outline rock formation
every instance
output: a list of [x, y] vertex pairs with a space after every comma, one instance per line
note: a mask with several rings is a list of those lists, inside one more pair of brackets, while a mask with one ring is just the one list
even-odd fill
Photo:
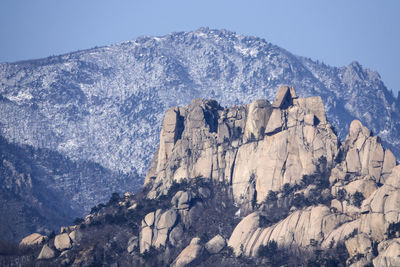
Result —
[[48, 245], [44, 245], [37, 259], [39, 260], [43, 260], [50, 259], [55, 257], [55, 253], [53, 249], [51, 249]]
[[[155, 197], [168, 191], [168, 186], [174, 181], [178, 182], [184, 178], [191, 179], [199, 176], [219, 182], [224, 182], [232, 185], [233, 194], [236, 202], [241, 203], [255, 201], [259, 203], [263, 201], [270, 190], [280, 190], [286, 183], [293, 185], [300, 182], [302, 176], [316, 174], [333, 167], [333, 161], [338, 151], [338, 140], [325, 116], [323, 103], [320, 97], [297, 98], [293, 88], [281, 86], [278, 92], [276, 100], [272, 105], [266, 100], [258, 100], [246, 106], [223, 109], [214, 101], [196, 99], [188, 107], [170, 109], [165, 116], [160, 137], [160, 144], [158, 152], [153, 159], [150, 170], [144, 183], [153, 183], [157, 189], [150, 192], [149, 197]], [[319, 165], [322, 160], [324, 165]]]
[[[349, 134], [341, 145], [326, 118], [323, 103], [320, 97], [297, 98], [293, 87], [281, 86], [272, 105], [267, 100], [258, 100], [246, 106], [224, 109], [213, 101], [196, 99], [187, 107], [169, 109], [163, 122], [158, 152], [153, 159], [146, 181], [152, 188], [148, 195], [152, 199], [167, 193], [170, 186], [175, 182], [198, 177], [231, 185], [234, 202], [249, 212], [249, 202], [253, 205], [262, 204], [266, 199], [270, 191], [281, 192], [285, 186], [290, 187], [301, 184], [304, 177], [315, 177], [322, 176], [331, 187], [331, 204], [313, 206], [291, 212], [282, 220], [268, 227], [263, 227], [260, 222], [263, 213], [259, 211], [252, 212], [238, 224], [229, 239], [228, 245], [233, 248], [235, 254], [257, 257], [259, 249], [273, 240], [286, 247], [296, 246], [305, 247], [316, 244], [326, 248], [344, 242], [351, 259], [361, 254], [366, 255], [366, 263], [372, 260], [372, 243], [383, 240], [390, 224], [400, 222], [398, 190], [399, 173], [395, 157], [391, 151], [383, 148], [379, 137], [375, 136], [357, 120], [351, 122]], [[171, 200], [177, 207], [190, 200], [190, 196], [181, 192]], [[353, 237], [349, 238], [354, 231], [358, 233]], [[309, 194], [306, 189], [303, 194]]]
[[23, 238], [19, 245], [22, 246], [27, 246], [38, 245], [43, 244], [46, 240], [47, 242], [47, 237], [42, 235], [38, 233], [34, 233], [30, 235]]
[[[281, 86], [273, 103], [260, 99], [248, 105], [223, 108], [213, 100], [195, 99], [189, 106], [169, 108], [163, 120], [159, 147], [153, 159], [142, 191], [135, 195], [127, 193], [119, 200], [97, 208], [78, 225], [62, 228], [60, 234], [45, 242], [40, 259], [52, 258], [58, 263], [72, 262], [74, 266], [87, 262], [98, 264], [99, 255], [106, 255], [107, 264], [166, 265], [177, 266], [218, 264], [232, 266], [272, 265], [297, 264], [312, 265], [397, 266], [400, 253], [400, 169], [392, 152], [382, 146], [379, 137], [373, 135], [360, 121], [353, 120], [344, 143], [340, 142], [325, 115], [324, 106], [320, 97], [298, 98], [293, 87]], [[95, 238], [90, 234], [103, 226], [109, 233]], [[101, 246], [95, 247], [91, 239], [100, 240]], [[24, 242], [37, 239], [37, 235], [26, 238]]]
[[[12, 63], [0, 63], [0, 145], [5, 142], [12, 152], [22, 149], [27, 151], [25, 157], [19, 153], [4, 154], [4, 146], [0, 151], [3, 157], [0, 163], [1, 177], [13, 182], [18, 178], [24, 186], [0, 191], [0, 202], [10, 207], [10, 195], [17, 194], [13, 201], [14, 216], [3, 220], [0, 235], [7, 239], [18, 240], [32, 231], [40, 232], [44, 227], [49, 230], [47, 234], [74, 219], [88, 213], [93, 206], [106, 201], [112, 193], [128, 190], [134, 193], [140, 188], [160, 139], [161, 121], [169, 107], [189, 105], [194, 98], [217, 99], [222, 106], [244, 105], [261, 98], [269, 99], [270, 105], [263, 101], [255, 101], [247, 110], [246, 123], [240, 127], [246, 130], [244, 143], [253, 136], [257, 139], [264, 134], [261, 128], [253, 129], [252, 124], [264, 125], [270, 114], [278, 125], [269, 124], [268, 132], [280, 127], [280, 112], [271, 113], [267, 110], [278, 108], [286, 109], [288, 93], [284, 90], [278, 98], [282, 102], [273, 104], [277, 85], [288, 83], [295, 86], [298, 96], [319, 96], [323, 99], [328, 119], [335, 127], [341, 140], [345, 137], [352, 119], [357, 119], [382, 138], [386, 147], [390, 147], [394, 155], [400, 155], [400, 98], [396, 99], [376, 72], [363, 68], [357, 61], [342, 67], [332, 67], [317, 61], [295, 55], [258, 37], [245, 36], [228, 31], [202, 28], [191, 32], [179, 32], [157, 37], [143, 37], [107, 47], [102, 47], [39, 59]], [[180, 135], [168, 135], [173, 129], [163, 128], [165, 137], [159, 153], [167, 156], [173, 143]], [[229, 133], [228, 125], [221, 124], [217, 130], [221, 139]], [[33, 209], [36, 214], [25, 218], [17, 216], [26, 209]], [[3, 158], [14, 166], [23, 179], [16, 177]], [[172, 108], [169, 113], [174, 112], [178, 121], [183, 114], [177, 113], [179, 108]], [[49, 201], [54, 195], [63, 197], [56, 202]], [[16, 165], [23, 157], [26, 163]], [[18, 162], [13, 160], [13, 154], [17, 154]], [[229, 165], [234, 159], [225, 159]], [[28, 228], [34, 222], [36, 229]], [[65, 203], [63, 208], [59, 205], [61, 200]], [[173, 113], [170, 124], [174, 125]], [[236, 155], [228, 152], [229, 157]], [[297, 96], [290, 94], [290, 99]]]

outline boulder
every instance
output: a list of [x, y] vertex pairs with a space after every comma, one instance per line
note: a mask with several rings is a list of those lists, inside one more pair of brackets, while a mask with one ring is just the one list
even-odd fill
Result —
[[129, 208], [128, 206], [128, 210], [135, 210], [137, 207], [137, 203], [133, 203]]
[[63, 233], [56, 236], [54, 240], [54, 245], [57, 250], [62, 251], [64, 250], [69, 249], [72, 247], [71, 240], [68, 234], [67, 233]]
[[[152, 245], [153, 246], [156, 248], [159, 248], [163, 246], [166, 246], [166, 244], [168, 237], [169, 228], [163, 228], [161, 229], [154, 229], [153, 231], [154, 237]], [[154, 234], [155, 233], [157, 234]]]
[[157, 229], [171, 229], [175, 224], [177, 220], [177, 213], [174, 209], [170, 209], [163, 213], [162, 214], [156, 224]]
[[165, 246], [167, 241], [169, 232], [171, 229], [175, 224], [177, 220], [177, 214], [176, 210], [172, 209], [170, 209], [163, 213], [159, 217], [156, 221], [155, 223], [155, 227], [153, 230], [153, 240], [152, 245], [156, 248], [158, 248], [162, 246]]
[[81, 231], [77, 230], [73, 230], [73, 231], [69, 233], [69, 236], [71, 240], [73, 243], [77, 243], [82, 239], [82, 235]]
[[171, 265], [173, 267], [183, 267], [188, 265], [201, 256], [201, 255], [203, 251], [203, 247], [200, 243], [200, 239], [198, 238], [193, 238], [189, 245], [181, 251], [181, 252]]
[[217, 235], [214, 237], [205, 244], [205, 247], [207, 251], [211, 254], [215, 254], [220, 252], [226, 245], [226, 240], [221, 235]]
[[397, 166], [392, 169], [391, 173], [387, 179], [385, 184], [394, 188], [400, 189], [400, 166]]
[[27, 236], [23, 238], [19, 245], [20, 246], [29, 246], [38, 245], [42, 244], [47, 241], [48, 238], [47, 237], [42, 235], [38, 233], [34, 233], [32, 234]]
[[348, 139], [352, 140], [356, 140], [360, 138], [360, 136], [367, 137], [371, 136], [371, 133], [369, 129], [364, 126], [363, 125], [359, 120], [353, 120], [351, 124], [350, 125]]
[[349, 221], [345, 223], [344, 223], [330, 232], [324, 236], [324, 240], [321, 244], [322, 248], [328, 248], [333, 246], [331, 245], [336, 245], [340, 242], [345, 241], [347, 237], [351, 235], [355, 230], [358, 230], [360, 224], [360, 220], [358, 218], [357, 220]]
[[219, 124], [218, 125], [217, 136], [217, 140], [218, 144], [221, 144], [229, 140], [231, 136], [231, 133], [229, 127], [226, 123], [221, 123]]
[[272, 105], [272, 107], [277, 108], [285, 108], [289, 106], [292, 102], [292, 98], [291, 91], [295, 94], [294, 89], [292, 90], [287, 86], [281, 85], [279, 88], [276, 98]]
[[37, 258], [39, 260], [51, 259], [55, 257], [55, 251], [46, 244], [42, 247], [42, 248], [40, 253]]

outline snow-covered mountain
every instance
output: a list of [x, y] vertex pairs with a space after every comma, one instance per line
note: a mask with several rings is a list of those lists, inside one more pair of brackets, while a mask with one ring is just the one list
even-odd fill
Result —
[[54, 150], [74, 160], [91, 160], [113, 171], [144, 176], [158, 144], [161, 120], [168, 107], [187, 104], [197, 97], [217, 99], [224, 106], [248, 103], [256, 99], [265, 98], [272, 101], [280, 84], [293, 85], [300, 97], [319, 95], [323, 98], [328, 118], [335, 127], [340, 137], [344, 137], [351, 121], [356, 117], [377, 135], [381, 136], [384, 142], [396, 155], [400, 157], [400, 103], [385, 86], [378, 73], [364, 68], [357, 62], [338, 68], [295, 55], [260, 38], [239, 35], [231, 31], [202, 28], [196, 31], [174, 33], [160, 37], [142, 37], [112, 46], [97, 48], [41, 59], [21, 62], [0, 64], [0, 132], [9, 142]]

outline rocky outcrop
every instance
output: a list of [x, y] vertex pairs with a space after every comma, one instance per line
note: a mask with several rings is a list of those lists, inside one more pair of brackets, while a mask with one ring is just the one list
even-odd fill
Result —
[[42, 260], [51, 259], [55, 257], [55, 251], [46, 244], [42, 247], [42, 249], [40, 253], [37, 258], [38, 260]]
[[378, 183], [384, 183], [386, 178], [390, 172], [392, 168], [397, 164], [394, 156], [389, 149], [385, 151], [382, 146], [380, 138], [376, 136], [372, 136], [369, 130], [362, 125], [360, 121], [356, 120], [350, 124], [350, 132], [345, 141], [345, 146], [348, 151], [346, 157], [347, 172], [355, 174], [368, 175]]
[[149, 172], [146, 178], [146, 183], [154, 185], [148, 196], [153, 198], [161, 194], [165, 194], [173, 181], [198, 177], [231, 184], [235, 201], [242, 204], [254, 201], [259, 202], [263, 201], [270, 190], [279, 190], [287, 183], [293, 185], [300, 182], [303, 175], [311, 175], [333, 167], [333, 160], [338, 151], [338, 140], [326, 118], [322, 101], [320, 97], [302, 98], [297, 98], [293, 89], [286, 86], [281, 86], [277, 95], [277, 99], [272, 106], [267, 100], [258, 100], [246, 106], [223, 109], [216, 102], [198, 99], [194, 100], [191, 105], [184, 108], [176, 108], [168, 111], [163, 123], [163, 129], [160, 136], [161, 140], [158, 154], [154, 158]]
[[207, 251], [211, 254], [215, 254], [220, 252], [226, 245], [226, 241], [225, 238], [220, 235], [217, 235], [214, 237], [205, 244], [205, 247]]
[[200, 243], [200, 238], [193, 238], [189, 245], [185, 248], [182, 251], [171, 265], [173, 267], [183, 267], [188, 265], [198, 258], [202, 253], [204, 248], [203, 247]]
[[70, 239], [73, 243], [79, 243], [82, 238], [82, 234], [80, 230], [74, 230], [72, 231], [68, 234], [68, 235]]
[[29, 235], [22, 239], [22, 240], [19, 245], [20, 246], [29, 246], [38, 245], [42, 244], [47, 241], [48, 238], [47, 237], [37, 233], [32, 233], [34, 234]]
[[71, 240], [68, 234], [69, 233], [64, 233], [57, 235], [54, 240], [54, 245], [57, 250], [62, 251], [68, 249], [70, 249], [72, 246]]
[[343, 214], [338, 214], [332, 213], [328, 207], [324, 206], [317, 206], [308, 208], [304, 210], [294, 212], [286, 218], [278, 223], [269, 227], [262, 227], [260, 224], [260, 214], [257, 212], [251, 214], [246, 217], [237, 225], [227, 244], [232, 247], [236, 255], [256, 256], [261, 245], [265, 245], [270, 241], [274, 240], [280, 244], [289, 247], [293, 245], [304, 247], [311, 245], [321, 244], [327, 235], [344, 222], [349, 221], [349, 217]]
[[[310, 199], [319, 189], [331, 203], [298, 209], [291, 209], [285, 218], [271, 225], [263, 225], [264, 214], [261, 210], [249, 214], [236, 226], [227, 244], [232, 247], [236, 255], [256, 256], [260, 247], [273, 240], [284, 246], [318, 246], [326, 248], [345, 242], [348, 251], [353, 260], [351, 264], [363, 264], [355, 258], [359, 254], [369, 254], [367, 261], [372, 259], [372, 243], [383, 240], [389, 224], [400, 221], [396, 199], [398, 186], [395, 182], [397, 174], [396, 161], [391, 151], [383, 147], [379, 138], [371, 135], [369, 130], [356, 120], [351, 123], [349, 133], [344, 143], [340, 143], [326, 118], [323, 103], [320, 97], [297, 98], [294, 88], [281, 86], [272, 105], [267, 100], [258, 100], [246, 106], [223, 109], [216, 102], [198, 99], [194, 100], [191, 105], [181, 108], [173, 108], [168, 111], [163, 123], [160, 146], [146, 180], [151, 189], [147, 196], [154, 198], [167, 193], [170, 186], [185, 179], [201, 178], [216, 182], [223, 182], [231, 187], [233, 198], [240, 208], [238, 215], [254, 210], [257, 204], [265, 203], [267, 195], [272, 191], [279, 192], [300, 186], [305, 186], [295, 193]], [[190, 192], [178, 191], [171, 201], [172, 206], [179, 211], [184, 221], [193, 197]], [[307, 188], [303, 177], [311, 177], [332, 186], [323, 190], [311, 184]], [[152, 214], [145, 218], [146, 224], [151, 224]], [[149, 238], [153, 232], [147, 229]], [[180, 228], [175, 231], [180, 235]]]
[[177, 242], [179, 230], [171, 232], [171, 229], [174, 227], [178, 217], [178, 214], [175, 209], [171, 209], [164, 212], [160, 209], [156, 211], [147, 214], [142, 222], [142, 227], [139, 238], [140, 253], [144, 253], [144, 252], [149, 250], [151, 246], [158, 248], [166, 245], [167, 240], [175, 240], [172, 242]]
[[370, 131], [357, 120], [354, 120], [350, 126], [350, 131], [345, 141], [343, 148], [343, 160], [335, 168], [332, 172], [330, 180], [333, 185], [336, 182], [345, 183], [345, 180], [356, 179], [371, 180], [378, 184], [383, 184], [388, 176], [389, 176], [393, 167], [396, 166], [396, 160], [392, 152], [388, 149], [385, 150], [382, 145], [379, 137], [371, 135]]
[[400, 222], [400, 166], [396, 166], [392, 171], [391, 175], [387, 178], [385, 184], [377, 190], [367, 199], [363, 203], [360, 230], [370, 235], [375, 240], [380, 240], [384, 239], [386, 233], [390, 223], [396, 223]]

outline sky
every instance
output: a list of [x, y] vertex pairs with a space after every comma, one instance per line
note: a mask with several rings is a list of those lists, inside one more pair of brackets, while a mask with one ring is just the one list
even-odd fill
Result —
[[267, 0], [206, 0], [198, 1], [176, 0], [57, 0], [0, 0], [0, 62], [7, 62], [46, 57], [99, 46], [109, 45], [143, 36], [161, 36], [174, 32], [195, 30], [201, 27], [232, 30], [240, 34], [260, 37], [297, 55], [308, 57], [336, 67], [347, 65], [355, 60], [367, 68], [378, 72], [389, 90], [393, 90], [396, 94], [400, 89], [399, 65], [400, 61], [400, 0], [394, 0], [277, 0], [273, 1]]

